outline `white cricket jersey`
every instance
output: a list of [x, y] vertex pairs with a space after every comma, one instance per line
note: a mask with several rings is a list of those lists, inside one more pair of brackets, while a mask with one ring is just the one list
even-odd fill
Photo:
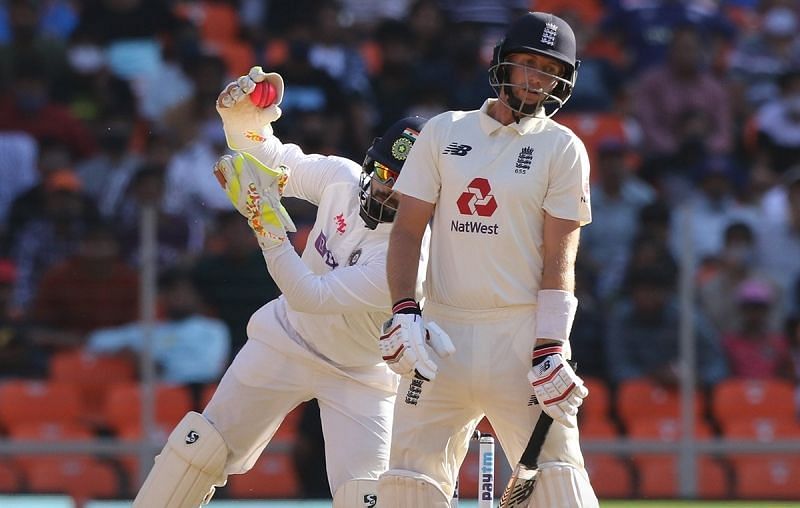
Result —
[[418, 137], [394, 189], [404, 194], [436, 204], [432, 225], [430, 260], [425, 283], [425, 295], [432, 302], [465, 309], [487, 309], [536, 303], [542, 275], [543, 222], [545, 211], [555, 217], [579, 221], [583, 225], [591, 222], [588, 157], [584, 145], [572, 131], [550, 119], [542, 117], [530, 117], [505, 127], [486, 113], [488, 106], [497, 99], [489, 99], [476, 111], [453, 111], [440, 114], [429, 121]]
[[[374, 365], [382, 362], [377, 343], [382, 323], [391, 317], [391, 302], [386, 273], [386, 253], [392, 224], [379, 224], [375, 230], [368, 229], [359, 215], [360, 207], [358, 194], [361, 166], [346, 158], [304, 153], [298, 145], [284, 144], [271, 135], [264, 144], [247, 151], [269, 167], [288, 166], [290, 174], [283, 196], [300, 198], [318, 206], [317, 216], [301, 259], [289, 243], [264, 252], [269, 272], [283, 293], [280, 298], [285, 300], [289, 324], [305, 342], [304, 346], [339, 366], [348, 367]], [[425, 272], [428, 238], [422, 250], [417, 293], [421, 297], [421, 280]]]

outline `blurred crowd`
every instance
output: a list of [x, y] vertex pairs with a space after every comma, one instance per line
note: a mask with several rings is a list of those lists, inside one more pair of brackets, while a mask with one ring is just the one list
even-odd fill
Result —
[[[158, 318], [154, 355], [163, 379], [180, 383], [214, 383], [243, 343], [249, 314], [278, 294], [247, 225], [230, 206], [211, 173], [212, 165], [227, 148], [214, 102], [224, 85], [256, 64], [284, 75], [286, 90], [276, 134], [311, 153], [338, 154], [360, 161], [373, 136], [401, 117], [416, 114], [430, 117], [447, 109], [476, 109], [492, 94], [486, 73], [492, 50], [510, 19], [527, 10], [550, 11], [569, 21], [576, 33], [581, 63], [574, 95], [556, 118], [584, 139], [592, 161], [593, 222], [583, 230], [578, 266], [578, 310], [571, 341], [583, 374], [612, 384], [647, 376], [669, 386], [678, 382], [679, 279], [693, 280], [699, 382], [707, 388], [728, 377], [800, 379], [800, 0], [235, 0], [173, 1], [151, 0], [0, 0], [0, 377], [46, 377], [49, 357], [65, 349], [137, 355], [143, 333], [139, 326], [140, 210], [149, 206], [157, 209]], [[300, 229], [292, 240], [299, 251], [315, 211], [291, 200], [286, 205]]]

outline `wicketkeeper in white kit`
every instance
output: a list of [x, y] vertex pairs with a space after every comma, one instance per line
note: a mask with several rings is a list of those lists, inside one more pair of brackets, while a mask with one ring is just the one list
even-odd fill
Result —
[[[510, 25], [503, 40], [496, 46], [488, 76], [498, 98], [487, 99], [479, 111], [449, 111], [431, 119], [418, 139], [393, 190], [401, 194], [396, 223], [391, 234], [387, 265], [394, 313], [391, 326], [381, 338], [389, 367], [404, 376], [396, 406], [389, 470], [379, 478], [380, 508], [448, 508], [456, 475], [468, 449], [469, 439], [482, 416], [487, 416], [511, 465], [519, 461], [538, 420], [551, 424], [541, 445], [535, 487], [500, 502], [502, 506], [549, 508], [596, 507], [598, 503], [585, 470], [579, 444], [576, 413], [588, 391], [570, 364], [569, 335], [578, 302], [574, 295], [574, 268], [581, 226], [591, 222], [588, 157], [583, 143], [569, 130], [549, 118], [570, 98], [578, 67], [574, 34], [566, 21], [547, 13], [527, 13]], [[423, 323], [433, 319], [454, 341], [455, 354], [435, 362], [426, 354]], [[424, 319], [415, 292], [420, 248], [429, 221], [431, 225], [430, 256], [425, 286]], [[434, 371], [439, 363], [435, 381], [422, 381], [419, 373]], [[420, 353], [415, 357], [406, 357], [409, 349]]]
[[[259, 241], [270, 274], [284, 294], [253, 313], [247, 328], [248, 341], [232, 362], [203, 414], [189, 412], [173, 431], [133, 503], [136, 508], [195, 508], [209, 501], [216, 486], [224, 485], [228, 475], [249, 471], [286, 415], [302, 401], [318, 398], [325, 441], [328, 478], [335, 508], [376, 506], [377, 478], [387, 468], [395, 395], [400, 378], [382, 362], [376, 338], [382, 325], [392, 314], [386, 275], [386, 250], [397, 201], [391, 189], [425, 121], [419, 117], [404, 118], [393, 125], [369, 149], [363, 165], [341, 157], [306, 154], [297, 145], [281, 143], [272, 133], [271, 123], [279, 118], [284, 85], [281, 76], [255, 68], [226, 87], [218, 98], [217, 109], [223, 121], [228, 144], [236, 155], [221, 157], [214, 171], [234, 205], [248, 220]], [[295, 226], [280, 203], [281, 195], [301, 198], [318, 206], [317, 216], [301, 259], [285, 236]], [[428, 336], [428, 346], [443, 356], [453, 353], [451, 342], [433, 325]], [[248, 96], [263, 86], [274, 86], [275, 102], [263, 108], [255, 106]], [[419, 261], [425, 266], [424, 252]]]

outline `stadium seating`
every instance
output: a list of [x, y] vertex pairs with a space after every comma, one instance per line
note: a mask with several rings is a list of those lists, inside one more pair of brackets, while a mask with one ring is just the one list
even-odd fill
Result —
[[605, 420], [609, 418], [611, 400], [609, 388], [603, 380], [598, 378], [586, 377], [584, 382], [589, 391], [589, 395], [584, 400], [579, 411], [580, 418], [593, 420], [598, 419]]
[[711, 409], [712, 415], [722, 428], [729, 422], [740, 419], [748, 419], [753, 417], [766, 418], [791, 419], [795, 418], [794, 389], [790, 382], [779, 380], [762, 380], [731, 378], [721, 382], [713, 388]]
[[276, 453], [264, 452], [250, 471], [242, 475], [231, 475], [228, 480], [228, 484], [225, 490], [228, 497], [241, 498], [289, 498], [297, 496], [299, 492], [299, 485], [291, 456], [287, 453]]
[[21, 491], [22, 487], [22, 482], [21, 473], [17, 467], [14, 464], [7, 460], [0, 460], [0, 493], [15, 493]]
[[[468, 452], [461, 466], [459, 474], [459, 497], [463, 499], [476, 499], [477, 497], [479, 478], [479, 455], [476, 449]], [[495, 478], [495, 493], [498, 486]]]
[[[662, 456], [637, 457], [636, 468], [639, 478], [639, 496], [647, 498], [673, 498], [679, 496], [678, 481], [677, 458], [673, 456]], [[698, 497], [706, 499], [720, 499], [729, 497], [729, 484], [727, 472], [720, 462], [712, 458], [703, 456], [698, 459], [696, 482]]]
[[[141, 387], [139, 383], [131, 382], [129, 383], [116, 383], [109, 388], [104, 414], [106, 423], [113, 431], [117, 432], [121, 429], [129, 426], [134, 422], [141, 422]], [[193, 406], [192, 398], [186, 386], [161, 383], [155, 386], [155, 419], [157, 423], [171, 428], [175, 426]]]
[[79, 507], [87, 500], [92, 499], [114, 498], [118, 494], [120, 483], [119, 478], [113, 467], [106, 463], [95, 460], [74, 460], [63, 462], [38, 462], [30, 468], [26, 475], [27, 484], [30, 491], [38, 493], [59, 493], [71, 495]]
[[8, 429], [27, 423], [39, 423], [44, 422], [55, 423], [78, 422], [83, 413], [83, 408], [78, 390], [74, 385], [57, 382], [43, 381], [33, 381], [18, 379], [0, 382], [0, 427]]
[[[617, 413], [621, 422], [627, 430], [636, 421], [640, 419], [659, 418], [675, 418], [680, 416], [680, 394], [677, 390], [667, 389], [647, 379], [635, 379], [626, 381], [620, 384], [617, 395]], [[701, 414], [703, 406], [703, 398], [698, 391], [695, 395], [695, 415]]]
[[634, 479], [630, 468], [626, 462], [618, 457], [608, 454], [586, 454], [584, 458], [586, 467], [596, 494], [601, 499], [616, 499], [629, 498], [634, 495]]
[[79, 350], [54, 353], [49, 364], [49, 377], [53, 382], [73, 383], [79, 390], [84, 409], [83, 420], [94, 425], [99, 425], [103, 418], [103, 409], [108, 387], [113, 383], [135, 381], [137, 368], [132, 359], [127, 356], [95, 355]]
[[[83, 424], [72, 422], [63, 422], [59, 423], [27, 422], [15, 426], [9, 429], [9, 437], [13, 440], [28, 440], [42, 442], [87, 441], [94, 437], [92, 430]], [[62, 454], [52, 455], [40, 455], [15, 455], [13, 460], [21, 469], [26, 470], [41, 462], [62, 462], [87, 459], [89, 456], [66, 455]]]
[[796, 500], [800, 498], [800, 458], [793, 456], [775, 457], [751, 456], [746, 460], [735, 461], [733, 465], [735, 478], [734, 487], [735, 498], [748, 499], [789, 499]]

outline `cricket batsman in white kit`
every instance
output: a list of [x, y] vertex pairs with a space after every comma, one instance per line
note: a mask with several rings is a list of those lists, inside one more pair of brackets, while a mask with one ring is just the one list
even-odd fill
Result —
[[[228, 475], [249, 471], [287, 414], [302, 401], [318, 398], [326, 447], [327, 472], [335, 508], [376, 506], [377, 478], [387, 468], [395, 397], [399, 379], [381, 359], [377, 341], [381, 324], [391, 317], [385, 255], [397, 201], [391, 188], [425, 121], [418, 116], [400, 120], [370, 146], [363, 166], [341, 157], [306, 154], [297, 145], [283, 144], [272, 133], [271, 123], [279, 118], [284, 85], [281, 76], [255, 68], [226, 87], [216, 102], [233, 156], [222, 156], [214, 171], [233, 204], [248, 220], [259, 241], [269, 272], [284, 294], [253, 313], [247, 328], [248, 341], [232, 362], [203, 414], [191, 412], [175, 427], [133, 503], [136, 508], [194, 508], [209, 502], [215, 487], [224, 485]], [[301, 259], [285, 236], [294, 226], [280, 203], [281, 195], [303, 198], [319, 207], [316, 219]], [[258, 108], [248, 97], [259, 86], [272, 86], [277, 93], [273, 104]], [[428, 346], [444, 355], [452, 353], [452, 343], [434, 327], [428, 337]]]
[[[501, 506], [527, 506], [539, 508], [597, 507], [598, 503], [586, 473], [579, 445], [576, 413], [588, 391], [570, 364], [569, 334], [578, 303], [574, 295], [574, 268], [581, 226], [591, 222], [588, 157], [583, 143], [569, 130], [549, 118], [569, 99], [576, 77], [575, 37], [567, 22], [547, 13], [528, 13], [511, 24], [495, 51], [489, 75], [498, 99], [488, 99], [478, 111], [450, 111], [431, 118], [415, 145], [393, 190], [401, 194], [396, 223], [391, 234], [387, 265], [394, 312], [392, 324], [380, 339], [391, 369], [404, 376], [397, 400], [389, 470], [379, 478], [380, 508], [447, 508], [459, 467], [465, 457], [470, 437], [484, 414], [489, 420], [511, 465], [518, 463], [539, 419], [551, 423], [533, 463], [538, 465], [535, 487], [501, 501]], [[412, 343], [424, 354], [424, 322], [432, 319], [454, 340], [455, 354], [434, 363], [431, 357], [404, 358]], [[419, 254], [426, 226], [431, 221], [431, 250], [425, 286], [424, 321], [415, 293]], [[419, 371], [439, 363], [435, 381], [420, 380]]]

